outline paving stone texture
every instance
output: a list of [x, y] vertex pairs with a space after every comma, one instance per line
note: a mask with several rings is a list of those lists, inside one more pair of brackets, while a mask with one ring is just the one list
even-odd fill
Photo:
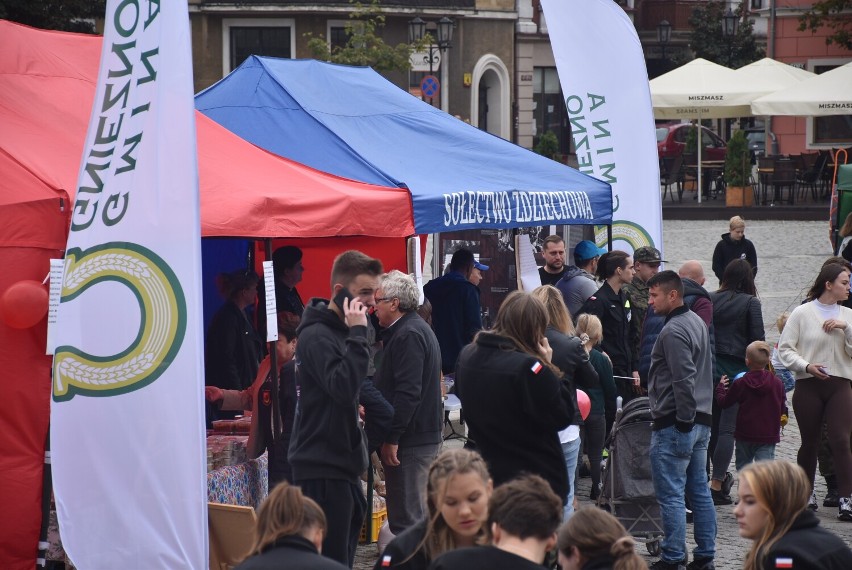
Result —
[[[779, 335], [775, 325], [776, 317], [783, 311], [790, 311], [801, 302], [825, 258], [831, 255], [827, 223], [794, 221], [750, 221], [746, 220], [746, 237], [754, 242], [758, 258], [757, 288], [762, 303], [767, 342], [775, 343]], [[704, 267], [707, 277], [706, 287], [709, 292], [717, 288], [718, 282], [711, 269], [712, 254], [721, 234], [727, 232], [727, 220], [707, 221], [686, 221], [670, 220], [664, 222], [663, 256], [669, 261], [666, 267], [676, 270], [684, 260], [698, 259]], [[716, 569], [729, 570], [742, 568], [744, 557], [750, 546], [750, 541], [740, 538], [733, 512], [733, 506], [717, 506], [716, 511], [718, 524]], [[800, 442], [797, 423], [790, 404], [791, 417], [776, 451], [776, 458], [795, 461]], [[852, 547], [852, 524], [836, 520], [837, 509], [820, 507], [817, 513], [823, 526], [840, 536]], [[377, 557], [376, 545], [361, 545], [358, 550], [355, 569], [371, 569]], [[577, 492], [581, 505], [589, 505], [590, 478], [581, 478], [577, 483]], [[824, 481], [817, 475], [817, 494], [820, 505], [825, 494]], [[637, 550], [650, 563], [657, 559], [648, 555], [644, 545], [638, 543]], [[687, 530], [690, 551], [694, 546], [691, 535], [693, 526], [689, 524]], [[459, 446], [459, 441], [455, 440], [444, 443], [448, 446]], [[737, 487], [735, 483], [732, 493], [735, 499]]]

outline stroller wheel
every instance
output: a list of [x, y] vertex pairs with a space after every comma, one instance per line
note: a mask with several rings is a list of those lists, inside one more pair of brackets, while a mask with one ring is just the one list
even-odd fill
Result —
[[655, 541], [650, 541], [646, 543], [647, 550], [650, 555], [655, 557], [660, 555], [661, 549], [661, 544], [659, 540], [653, 540]]

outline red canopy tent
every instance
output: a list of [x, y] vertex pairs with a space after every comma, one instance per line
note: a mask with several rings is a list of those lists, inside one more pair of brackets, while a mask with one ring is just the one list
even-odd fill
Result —
[[[0, 305], [7, 288], [22, 280], [44, 281], [49, 269], [49, 259], [63, 256], [79, 168], [96, 85], [101, 37], [39, 30], [0, 20], [0, 223]], [[332, 176], [275, 156], [250, 144], [196, 112], [203, 236], [260, 238], [273, 237], [309, 238], [314, 245], [341, 236], [361, 236], [333, 242], [337, 250], [353, 246], [382, 259], [387, 267], [406, 268], [404, 238], [414, 233], [410, 196], [406, 189], [373, 186]], [[46, 319], [27, 329], [15, 329], [0, 317], [0, 396], [4, 409], [0, 417], [0, 506], [0, 557], [4, 568], [32, 568], [36, 557], [41, 513], [42, 474], [50, 404], [50, 357], [45, 355]], [[326, 271], [307, 272], [305, 291], [327, 291]]]

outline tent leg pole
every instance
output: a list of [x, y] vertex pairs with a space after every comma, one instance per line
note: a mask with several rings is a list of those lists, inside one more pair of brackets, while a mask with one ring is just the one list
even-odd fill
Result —
[[42, 519], [39, 536], [38, 545], [38, 553], [36, 563], [36, 568], [45, 568], [47, 564], [47, 552], [49, 547], [48, 538], [48, 532], [50, 517], [50, 510], [52, 491], [52, 478], [50, 448], [50, 425], [48, 429], [45, 444], [45, 450], [43, 472], [42, 505]]
[[[276, 347], [276, 342], [270, 342], [268, 346], [270, 357], [270, 368], [272, 404], [272, 443], [278, 442], [282, 432], [281, 425], [279, 391], [278, 367]], [[272, 242], [271, 238], [264, 238], [265, 254], [265, 260], [272, 260]], [[269, 296], [267, 294], [266, 299], [268, 303]], [[277, 316], [277, 310], [274, 314]], [[275, 327], [277, 327], [277, 318]]]
[[608, 251], [612, 251], [613, 233], [613, 228], [612, 224], [608, 224], [610, 225], [607, 225], [607, 243]]

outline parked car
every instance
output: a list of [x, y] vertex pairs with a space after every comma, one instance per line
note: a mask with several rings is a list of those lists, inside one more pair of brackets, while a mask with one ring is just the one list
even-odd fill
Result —
[[[657, 126], [656, 134], [659, 158], [665, 158], [676, 157], [684, 152], [688, 133], [694, 126], [687, 123]], [[701, 126], [703, 143], [702, 160], [724, 160], [726, 155], [726, 143], [715, 133], [708, 128]]]
[[747, 128], [745, 131], [745, 135], [747, 139], [752, 160], [753, 163], [756, 158], [766, 156], [766, 134], [764, 128]]

